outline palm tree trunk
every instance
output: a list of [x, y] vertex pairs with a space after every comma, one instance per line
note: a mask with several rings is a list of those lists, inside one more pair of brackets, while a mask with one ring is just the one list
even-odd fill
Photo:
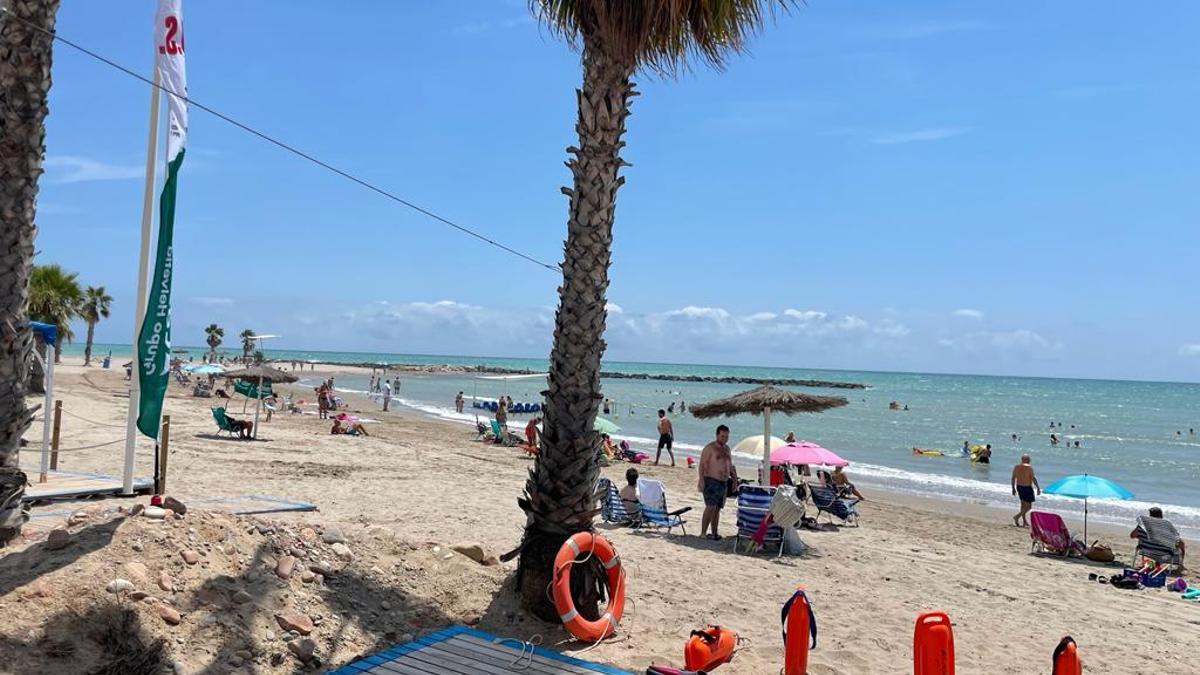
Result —
[[85, 348], [85, 361], [84, 365], [86, 366], [90, 365], [94, 334], [95, 322], [87, 321], [87, 332]]
[[[605, 347], [606, 296], [616, 193], [623, 180], [618, 174], [623, 163], [620, 156], [629, 98], [634, 95], [631, 66], [614, 62], [597, 45], [584, 42], [582, 88], [577, 90], [578, 112], [576, 127], [580, 146], [567, 149], [574, 156], [567, 163], [573, 175], [574, 189], [562, 188], [570, 199], [567, 237], [562, 267], [563, 275], [549, 370], [549, 388], [544, 394], [544, 421], [539, 454], [519, 505], [528, 514], [517, 575], [519, 592], [526, 607], [545, 620], [557, 621], [557, 614], [547, 596], [555, 553], [571, 534], [591, 529], [596, 509], [595, 487], [599, 472], [599, 434], [592, 429], [600, 402], [600, 363]], [[572, 582], [584, 595], [575, 594], [577, 608], [585, 617], [598, 618], [595, 570], [577, 565]]]
[[20, 439], [31, 424], [35, 410], [26, 406], [33, 338], [28, 319], [29, 279], [33, 265], [36, 196], [42, 168], [48, 91], [51, 85], [52, 38], [10, 17], [8, 13], [47, 31], [53, 31], [59, 0], [2, 0], [8, 11], [0, 15], [0, 547], [19, 533], [28, 516], [22, 505], [26, 476], [16, 465]]

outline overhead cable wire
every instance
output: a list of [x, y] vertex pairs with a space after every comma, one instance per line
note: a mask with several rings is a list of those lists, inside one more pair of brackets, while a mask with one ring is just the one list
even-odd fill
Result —
[[333, 165], [213, 108], [172, 90], [96, 52], [69, 40], [15, 15], [6, 7], [0, 7], [0, 11], [7, 16], [129, 76], [187, 102], [191, 106], [208, 113], [240, 129], [363, 187], [480, 241], [553, 272], [561, 272], [559, 265], [545, 262], [529, 254], [519, 251], [475, 230], [457, 223], [430, 210], [416, 204], [370, 182]]

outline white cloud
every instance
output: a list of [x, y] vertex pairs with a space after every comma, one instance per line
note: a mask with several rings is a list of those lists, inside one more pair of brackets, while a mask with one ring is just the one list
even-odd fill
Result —
[[[639, 358], [729, 359], [734, 362], [749, 358], [805, 359], [813, 355], [836, 353], [848, 361], [852, 355], [886, 348], [909, 336], [909, 329], [889, 317], [878, 324], [856, 315], [807, 310], [766, 311], [737, 313], [721, 307], [692, 305], [644, 314], [610, 310], [606, 333], [610, 356], [635, 355]], [[296, 329], [318, 345], [354, 344], [358, 348], [400, 352], [539, 355], [549, 352], [555, 309], [547, 307], [484, 307], [451, 300], [432, 302], [366, 302], [344, 308], [331, 319], [329, 314], [308, 310], [292, 317], [303, 327]]]
[[875, 137], [870, 141], [875, 144], [888, 145], [903, 144], [919, 142], [929, 142], [942, 140], [965, 134], [971, 131], [971, 127], [938, 127], [906, 132], [893, 133]]
[[984, 318], [984, 314], [981, 310], [965, 308], [966, 309], [958, 309], [953, 312], [953, 316], [959, 317], [980, 320]]
[[52, 155], [46, 157], [43, 163], [47, 173], [47, 180], [52, 183], [65, 184], [82, 182], [131, 179], [144, 177], [145, 171], [144, 166], [111, 164], [79, 156]]
[[621, 306], [615, 303], [609, 302], [606, 305], [606, 311], [610, 314], [621, 314], [625, 311]]
[[807, 310], [785, 309], [783, 315], [802, 321], [819, 321], [823, 320], [827, 317], [827, 313], [811, 310]]
[[201, 296], [190, 298], [190, 301], [196, 304], [207, 306], [230, 306], [234, 302], [232, 298], [224, 297], [213, 297]]
[[1180, 347], [1179, 352], [1180, 356], [1195, 357], [1200, 357], [1200, 344], [1196, 344], [1185, 344]]
[[1026, 329], [1017, 329], [1008, 331], [979, 331], [958, 335], [952, 338], [943, 338], [936, 341], [938, 345], [968, 354], [981, 354], [990, 353], [994, 354], [1021, 355], [1033, 357], [1045, 356], [1061, 351], [1062, 345], [1047, 338], [1032, 330]]
[[689, 306], [683, 308], [666, 312], [666, 317], [685, 317], [691, 319], [710, 319], [723, 320], [729, 318], [729, 313], [721, 308]]
[[922, 39], [946, 34], [978, 31], [986, 28], [987, 24], [974, 20], [930, 20], [888, 25], [883, 25], [861, 28], [852, 32], [855, 37], [872, 39], [893, 40], [907, 40]]

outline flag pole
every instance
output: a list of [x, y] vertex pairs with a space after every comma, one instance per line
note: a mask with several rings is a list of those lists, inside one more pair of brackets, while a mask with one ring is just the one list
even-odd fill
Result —
[[138, 361], [138, 342], [146, 307], [148, 261], [155, 191], [155, 163], [157, 152], [160, 87], [160, 73], [156, 64], [153, 72], [146, 160], [145, 180], [137, 286], [132, 346], [133, 367], [131, 372], [123, 473], [122, 494], [127, 495], [133, 494], [133, 478], [137, 433], [136, 424], [140, 400], [140, 365]]

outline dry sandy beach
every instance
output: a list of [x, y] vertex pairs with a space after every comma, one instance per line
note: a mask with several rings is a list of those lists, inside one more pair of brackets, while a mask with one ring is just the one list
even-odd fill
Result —
[[[978, 507], [868, 493], [860, 527], [801, 534], [811, 550], [803, 558], [735, 555], [731, 537], [717, 543], [696, 538], [701, 504], [690, 469], [642, 466], [641, 473], [665, 481], [671, 507], [693, 506], [687, 536], [601, 527], [627, 565], [629, 605], [618, 636], [587, 651], [560, 628], [524, 615], [508, 588], [516, 562], [486, 567], [448, 550], [451, 545], [471, 542], [496, 555], [518, 544], [525, 515], [516, 507], [530, 463], [519, 450], [476, 443], [473, 429], [401, 411], [382, 413], [368, 400], [350, 402], [369, 422], [369, 439], [328, 435], [329, 424], [313, 415], [278, 415], [261, 429], [258, 442], [218, 438], [209, 407], [216, 399], [195, 399], [174, 383], [164, 410], [173, 418], [168, 492], [185, 503], [212, 496], [262, 494], [313, 502], [319, 512], [264, 516], [258, 522], [190, 511], [182, 522], [151, 523], [112, 512], [147, 499], [104, 499], [72, 529], [73, 544], [59, 553], [44, 551], [45, 526], [37, 528], [0, 558], [1, 672], [70, 672], [91, 657], [55, 654], [74, 638], [52, 624], [69, 611], [79, 615], [119, 601], [135, 607], [149, 636], [162, 636], [177, 672], [285, 673], [319, 668], [292, 658], [275, 614], [297, 608], [320, 620], [310, 635], [322, 668], [340, 665], [367, 651], [458, 621], [501, 635], [523, 638], [539, 635], [547, 646], [639, 672], [652, 662], [682, 665], [682, 648], [690, 630], [714, 623], [732, 627], [748, 640], [723, 673], [775, 673], [783, 663], [778, 610], [799, 582], [807, 587], [815, 609], [820, 641], [810, 660], [813, 675], [911, 672], [912, 623], [919, 611], [944, 609], [953, 619], [959, 673], [1050, 673], [1050, 651], [1065, 633], [1077, 639], [1089, 673], [1193, 673], [1200, 644], [1200, 607], [1163, 590], [1122, 591], [1087, 580], [1088, 573], [1119, 574], [1119, 568], [1031, 556], [1027, 532], [1007, 524], [1006, 514]], [[85, 368], [69, 359], [58, 369], [56, 387], [65, 407], [63, 448], [115, 439], [123, 429], [97, 426], [83, 419], [123, 425], [127, 398], [121, 371]], [[137, 603], [106, 593], [105, 585], [140, 561], [151, 581], [166, 573], [178, 582], [174, 595], [148, 582], [160, 600]], [[62, 469], [118, 474], [120, 445], [62, 454]], [[271, 572], [298, 546], [297, 578], [283, 579]], [[33, 426], [23, 458], [27, 470], [36, 466], [41, 425]], [[312, 537], [336, 529], [344, 536], [349, 558]], [[181, 561], [171, 546], [198, 548], [205, 556], [198, 566]], [[1132, 549], [1125, 532], [1108, 533], [1119, 557]], [[147, 450], [139, 456], [138, 476], [151, 476], [154, 462]], [[618, 482], [628, 465], [617, 463], [604, 473]], [[726, 508], [722, 533], [733, 533], [733, 510]], [[35, 514], [70, 509], [58, 504], [36, 508]], [[313, 401], [312, 391], [295, 388], [297, 398]], [[233, 603], [239, 589], [254, 601]], [[241, 417], [240, 400], [229, 412]]]

